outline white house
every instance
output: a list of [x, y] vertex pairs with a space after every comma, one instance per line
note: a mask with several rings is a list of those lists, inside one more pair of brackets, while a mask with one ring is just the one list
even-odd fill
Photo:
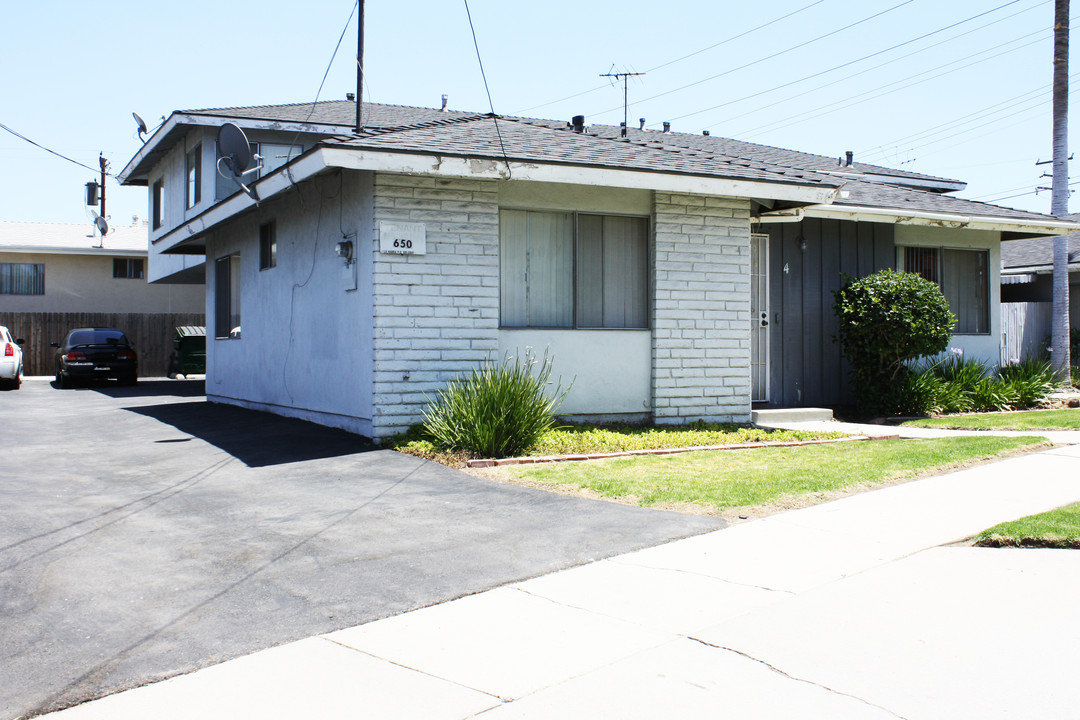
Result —
[[[382, 439], [417, 421], [425, 403], [450, 377], [529, 347], [554, 354], [556, 375], [575, 384], [561, 411], [566, 415], [678, 422], [691, 420], [748, 421], [753, 402], [792, 405], [842, 402], [848, 390], [838, 349], [831, 341], [831, 293], [848, 276], [893, 266], [918, 271], [940, 283], [961, 319], [954, 342], [996, 360], [998, 251], [1001, 238], [1053, 235], [1077, 226], [1054, 218], [952, 198], [961, 182], [711, 137], [631, 130], [622, 138], [619, 128], [381, 105], [364, 105], [364, 133], [350, 133], [356, 105], [347, 101], [318, 104], [174, 112], [120, 174], [124, 183], [149, 187], [151, 266], [169, 256], [188, 255], [180, 275], [189, 276], [205, 260], [208, 335], [207, 399], [299, 417]], [[242, 127], [264, 161], [251, 180], [258, 202], [218, 175], [215, 136], [225, 121]]]

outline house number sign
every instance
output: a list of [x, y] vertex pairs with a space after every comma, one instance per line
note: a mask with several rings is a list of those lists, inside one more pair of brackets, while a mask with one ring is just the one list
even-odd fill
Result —
[[426, 226], [422, 223], [406, 223], [380, 222], [380, 252], [391, 254], [426, 254]]

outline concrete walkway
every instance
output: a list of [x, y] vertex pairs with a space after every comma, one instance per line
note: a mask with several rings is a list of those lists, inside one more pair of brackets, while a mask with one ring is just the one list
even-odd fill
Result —
[[1018, 431], [996, 430], [955, 430], [841, 422], [830, 420], [795, 421], [766, 421], [757, 423], [763, 427], [815, 431], [833, 431], [873, 437], [930, 438], [956, 436], [1033, 436], [1044, 437], [1056, 444], [1069, 445], [1080, 444], [1080, 431], [1070, 430], [1034, 430]]
[[303, 640], [56, 713], [55, 720], [271, 718], [484, 718], [818, 718], [937, 718], [1074, 717], [1080, 702], [1080, 612], [1080, 551], [996, 550], [950, 545], [996, 523], [1080, 501], [1080, 448], [1072, 445], [891, 487], [650, 548], [344, 630]]

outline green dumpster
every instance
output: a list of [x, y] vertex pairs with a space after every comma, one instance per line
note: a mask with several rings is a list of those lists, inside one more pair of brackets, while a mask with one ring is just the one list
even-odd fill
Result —
[[170, 355], [167, 375], [171, 378], [181, 375], [186, 376], [193, 374], [206, 374], [206, 332], [204, 326], [183, 326], [176, 328], [176, 336], [173, 341], [174, 349]]

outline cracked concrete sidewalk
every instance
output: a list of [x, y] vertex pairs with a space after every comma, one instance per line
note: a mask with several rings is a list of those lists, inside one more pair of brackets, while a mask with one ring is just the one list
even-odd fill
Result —
[[52, 719], [378, 717], [433, 719], [731, 717], [776, 718], [938, 718], [1067, 717], [1080, 705], [1080, 614], [1074, 611], [1080, 587], [1080, 552], [1061, 550], [995, 550], [954, 544], [998, 522], [1080, 501], [1080, 446], [1073, 445], [857, 495], [585, 565], [330, 634], [305, 639], [53, 714]]

